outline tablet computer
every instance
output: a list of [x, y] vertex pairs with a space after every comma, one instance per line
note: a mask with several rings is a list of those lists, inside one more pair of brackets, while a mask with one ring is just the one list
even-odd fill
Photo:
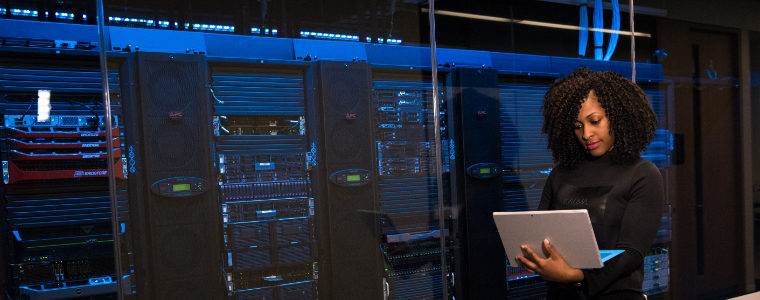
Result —
[[605, 250], [601, 252], [598, 248], [593, 229], [587, 210], [556, 210], [509, 212], [494, 212], [493, 217], [507, 255], [508, 260], [512, 266], [518, 266], [514, 257], [522, 255], [520, 245], [528, 245], [540, 258], [545, 258], [542, 248], [543, 239], [547, 238], [564, 257], [569, 266], [576, 268], [601, 268], [604, 262], [623, 252], [623, 250]]

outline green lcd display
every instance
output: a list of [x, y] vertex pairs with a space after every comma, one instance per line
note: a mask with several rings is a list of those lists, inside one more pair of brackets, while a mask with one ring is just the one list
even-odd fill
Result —
[[490, 168], [480, 168], [479, 173], [482, 174], [490, 174], [491, 172]]
[[172, 186], [172, 190], [173, 192], [186, 191], [190, 191], [190, 184], [188, 183], [184, 184], [173, 184]]
[[360, 180], [360, 175], [347, 175], [346, 177], [346, 181], [351, 182], [361, 181]]

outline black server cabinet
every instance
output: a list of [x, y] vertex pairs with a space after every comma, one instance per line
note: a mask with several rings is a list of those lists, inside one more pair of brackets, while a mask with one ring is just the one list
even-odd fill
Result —
[[377, 187], [376, 168], [374, 162], [374, 143], [372, 139], [373, 111], [370, 105], [370, 91], [371, 73], [369, 63], [318, 61], [307, 72], [307, 116], [310, 145], [314, 149], [312, 174], [317, 218], [317, 234], [319, 242], [318, 287], [320, 299], [383, 299], [387, 292], [384, 288], [383, 265], [379, 245], [380, 227], [376, 221], [375, 191]]
[[206, 61], [203, 56], [160, 53], [136, 53], [130, 55], [123, 69], [124, 110], [129, 166], [130, 228], [133, 234], [134, 256], [137, 296], [141, 299], [221, 299], [225, 296], [222, 269], [222, 242], [220, 216], [212, 152], [211, 98], [207, 89], [208, 77]]
[[454, 284], [456, 299], [504, 299], [506, 295], [505, 255], [498, 233], [493, 221], [492, 213], [503, 210], [501, 199], [500, 178], [501, 171], [500, 154], [499, 106], [497, 84], [497, 71], [490, 69], [479, 69], [457, 68], [450, 73], [446, 79], [448, 92], [449, 131], [455, 146], [455, 161], [451, 165], [452, 203], [456, 204], [457, 216], [454, 220], [459, 243], [455, 249], [456, 257], [454, 268], [456, 280]]

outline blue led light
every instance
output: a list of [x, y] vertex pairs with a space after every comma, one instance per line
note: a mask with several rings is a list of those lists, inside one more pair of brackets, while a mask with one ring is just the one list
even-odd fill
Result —
[[36, 17], [38, 16], [38, 11], [34, 10], [27, 10], [15, 9], [11, 9], [11, 15], [19, 16]]
[[251, 29], [251, 33], [254, 34], [260, 34], [261, 30], [259, 28], [253, 27]]
[[379, 43], [383, 43], [384, 41], [384, 39], [382, 38], [377, 38], [377, 42]]
[[[309, 38], [328, 39], [332, 40], [355, 41], [360, 41], [360, 37], [355, 35], [346, 34], [340, 33], [327, 33], [323, 32], [303, 31], [299, 31], [301, 38]], [[272, 35], [277, 35], [277, 29], [272, 29]], [[370, 41], [372, 40], [367, 40]]]
[[[120, 23], [120, 22], [137, 24], [141, 24], [150, 27], [155, 26], [155, 22], [154, 20], [150, 20], [133, 18], [111, 17], [107, 18], [111, 22]], [[74, 14], [68, 14], [69, 17], [73, 19]], [[83, 18], [86, 19], [86, 15], [83, 15]]]
[[270, 33], [270, 29], [266, 28], [264, 30], [265, 35], [268, 35]]
[[159, 21], [158, 23], [159, 27], [166, 28], [168, 28], [170, 26], [170, 22], [168, 21]]
[[[213, 31], [230, 32], [234, 32], [234, 26], [217, 25], [213, 24], [192, 24], [192, 30]], [[185, 23], [185, 29], [189, 29], [190, 25], [189, 23]]]
[[87, 15], [85, 14], [82, 15], [84, 21], [88, 20], [87, 19]]
[[[189, 29], [190, 25], [190, 23], [185, 23], [184, 26], [185, 29]], [[176, 21], [175, 24], [176, 26]]]
[[0, 14], [4, 14], [2, 15], [6, 14], [6, 9], [4, 8], [0, 8]]
[[271, 31], [272, 35], [276, 35], [278, 34], [278, 30], [276, 29], [272, 29]]
[[[55, 15], [56, 19], [64, 19], [73, 20], [74, 16], [74, 14], [73, 13], [59, 12], [55, 12]], [[46, 12], [46, 16], [48, 13], [49, 12]]]
[[371, 43], [372, 41], [371, 37], [366, 37], [366, 41], [367, 43]]

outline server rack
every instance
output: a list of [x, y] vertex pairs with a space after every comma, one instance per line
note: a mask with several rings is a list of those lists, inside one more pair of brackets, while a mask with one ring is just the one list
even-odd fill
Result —
[[[6, 284], [10, 296], [41, 299], [83, 296], [100, 297], [115, 293], [114, 260], [111, 227], [110, 199], [107, 181], [107, 164], [111, 163], [119, 181], [125, 178], [120, 117], [118, 111], [114, 116], [114, 140], [106, 141], [103, 116], [101, 79], [96, 60], [91, 57], [57, 57], [16, 55], [15, 59], [4, 57], [0, 69], [0, 113], [3, 119], [1, 151], [3, 169], [2, 206], [3, 221], [0, 225], [5, 259], [8, 265]], [[46, 120], [37, 118], [38, 90], [50, 90], [50, 117]], [[108, 163], [106, 146], [110, 142], [113, 146], [115, 160]], [[109, 91], [117, 100], [119, 93], [118, 84]], [[110, 73], [109, 78], [118, 83], [118, 74]], [[120, 207], [124, 208], [124, 201], [120, 201]]]
[[[388, 299], [441, 299], [444, 289], [451, 290], [449, 269], [447, 265], [453, 262], [453, 241], [450, 228], [450, 218], [448, 190], [449, 152], [447, 133], [447, 112], [444, 89], [439, 89], [438, 104], [433, 103], [432, 81], [428, 73], [392, 70], [375, 69], [373, 73], [373, 107], [376, 115], [373, 136], [377, 147], [375, 160], [378, 167], [377, 209], [380, 213], [378, 220], [382, 225], [380, 243], [386, 268], [385, 275], [388, 280]], [[441, 131], [435, 133], [434, 110], [433, 105], [439, 105]], [[444, 228], [440, 227], [439, 205], [444, 205]], [[442, 169], [437, 171], [434, 163], [439, 156], [442, 160]], [[440, 134], [441, 148], [437, 149], [435, 142], [435, 134]], [[438, 191], [444, 192], [443, 203], [439, 203]], [[442, 187], [438, 187], [437, 176], [443, 176]], [[440, 245], [443, 238], [445, 247]]]
[[[501, 183], [503, 195], [504, 210], [509, 211], [534, 210], [538, 207], [544, 184], [553, 166], [551, 153], [546, 146], [546, 138], [541, 132], [543, 118], [541, 109], [543, 97], [554, 78], [546, 77], [531, 78], [508, 76], [501, 76], [498, 87], [499, 91], [501, 116], [500, 125], [502, 149], [501, 157], [504, 170]], [[506, 265], [508, 293], [510, 299], [534, 299], [538, 297], [545, 297], [546, 285], [538, 276], [530, 276], [521, 268], [514, 266]]]
[[314, 199], [311, 195], [311, 181], [309, 172], [311, 155], [306, 142], [304, 68], [298, 66], [211, 62], [212, 68], [210, 92], [214, 98], [215, 153], [217, 158], [219, 193], [223, 223], [225, 247], [225, 264], [227, 292], [231, 299], [316, 299], [317, 254], [314, 224]]

